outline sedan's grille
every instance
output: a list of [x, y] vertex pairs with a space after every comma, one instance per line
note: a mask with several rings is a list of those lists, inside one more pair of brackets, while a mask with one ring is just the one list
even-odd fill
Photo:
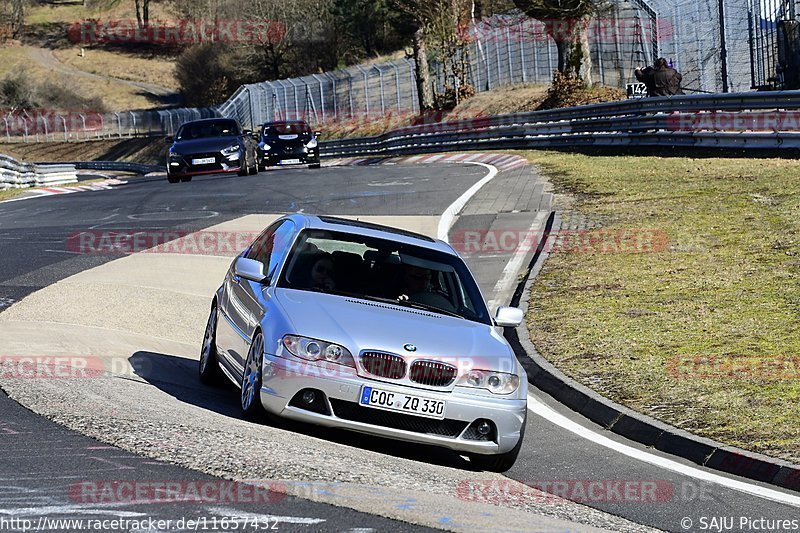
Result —
[[454, 380], [457, 374], [457, 369], [450, 365], [432, 361], [415, 361], [411, 366], [409, 377], [413, 382], [428, 386], [442, 387], [450, 385]]
[[468, 424], [467, 422], [448, 419], [439, 420], [398, 413], [393, 413], [377, 409], [360, 406], [356, 403], [330, 398], [335, 416], [347, 420], [378, 426], [426, 434], [455, 438], [461, 434]]
[[400, 379], [404, 377], [406, 373], [406, 364], [403, 358], [395, 355], [377, 352], [364, 352], [361, 358], [362, 364], [366, 371], [375, 376], [393, 379]]

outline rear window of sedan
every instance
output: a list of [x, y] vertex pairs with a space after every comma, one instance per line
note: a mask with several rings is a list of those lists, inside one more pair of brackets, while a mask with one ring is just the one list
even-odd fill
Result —
[[477, 285], [464, 263], [459, 257], [418, 246], [404, 244], [389, 240], [323, 230], [306, 230], [301, 234], [288, 258], [278, 283], [279, 287], [327, 293], [406, 306], [487, 324], [491, 324], [491, 319]]

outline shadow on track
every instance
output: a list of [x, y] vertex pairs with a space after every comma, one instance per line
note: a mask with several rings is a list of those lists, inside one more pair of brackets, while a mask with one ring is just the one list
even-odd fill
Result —
[[[199, 382], [197, 361], [159, 353], [140, 351], [131, 356], [129, 360], [136, 374], [152, 385], [180, 401], [230, 418], [243, 419], [239, 402], [239, 390], [231, 384], [218, 388], [206, 386]], [[452, 451], [443, 448], [399, 441], [343, 430], [318, 426], [284, 419], [263, 421], [277, 428], [353, 447], [426, 463], [468, 470], [472, 470], [468, 461]]]

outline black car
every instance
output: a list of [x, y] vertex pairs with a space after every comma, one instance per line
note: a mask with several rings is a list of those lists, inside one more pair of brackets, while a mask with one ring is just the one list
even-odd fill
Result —
[[279, 122], [269, 122], [262, 125], [257, 148], [257, 154], [259, 169], [264, 169], [270, 166], [307, 165], [311, 168], [320, 168], [319, 150], [317, 137], [320, 133], [312, 131], [305, 121], [281, 121]]
[[181, 181], [190, 181], [194, 175], [237, 172], [240, 176], [257, 173], [258, 169], [256, 160], [255, 143], [252, 134], [249, 130], [243, 130], [236, 120], [224, 118], [213, 118], [183, 123], [172, 141], [167, 157], [167, 178], [170, 183]]

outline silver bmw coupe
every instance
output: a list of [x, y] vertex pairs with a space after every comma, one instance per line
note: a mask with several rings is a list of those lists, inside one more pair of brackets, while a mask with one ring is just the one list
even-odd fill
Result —
[[209, 385], [228, 379], [241, 389], [241, 405], [245, 416], [265, 414], [407, 441], [443, 446], [466, 456], [478, 468], [503, 472], [513, 465], [521, 448], [527, 412], [527, 377], [512, 350], [496, 327], [518, 327], [524, 316], [519, 309], [503, 307], [492, 318], [477, 285], [462, 258], [446, 243], [400, 229], [334, 217], [293, 214], [279, 219], [260, 234], [248, 248], [234, 260], [212, 302], [199, 363], [200, 380]]

